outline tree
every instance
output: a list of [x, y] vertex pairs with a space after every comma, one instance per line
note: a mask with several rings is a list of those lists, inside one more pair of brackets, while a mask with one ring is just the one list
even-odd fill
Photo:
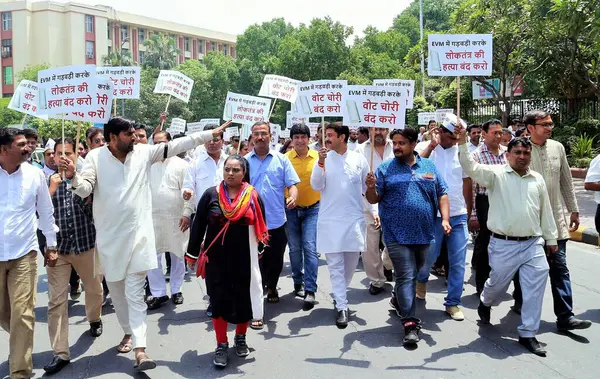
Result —
[[106, 66], [114, 67], [125, 66], [133, 66], [137, 63], [133, 59], [131, 52], [128, 50], [124, 50], [114, 50], [107, 54], [102, 57], [102, 63]]
[[[51, 138], [57, 141], [61, 139], [63, 121], [60, 119], [51, 119], [45, 120], [33, 117], [28, 118], [27, 125], [37, 130], [38, 133], [42, 138], [47, 139]], [[77, 133], [77, 121], [64, 120], [65, 132], [65, 137], [75, 138]], [[84, 135], [86, 130], [94, 124], [85, 122], [82, 123], [80, 140], [84, 140]]]
[[149, 38], [144, 40], [143, 44], [146, 48], [146, 54], [142, 63], [143, 68], [154, 68], [162, 70], [169, 70], [177, 66], [177, 56], [183, 53], [177, 47], [175, 38], [169, 36], [161, 32], [162, 33], [154, 34]]
[[[423, 18], [425, 31], [444, 32], [452, 29], [452, 25], [450, 15], [455, 11], [462, 0], [423, 0]], [[412, 46], [416, 45], [420, 39], [419, 8], [419, 0], [414, 0], [403, 12], [394, 19], [392, 29], [403, 35], [408, 37]]]
[[17, 82], [24, 80], [28, 80], [37, 82], [38, 78], [38, 72], [50, 68], [49, 64], [44, 63], [42, 64], [32, 65], [28, 65], [24, 67], [24, 69], [17, 74], [16, 77]]

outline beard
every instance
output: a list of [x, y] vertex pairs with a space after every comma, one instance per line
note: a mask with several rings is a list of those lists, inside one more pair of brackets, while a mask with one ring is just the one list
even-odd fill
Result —
[[119, 141], [117, 147], [118, 150], [122, 153], [128, 153], [133, 150], [134, 143], [126, 143]]

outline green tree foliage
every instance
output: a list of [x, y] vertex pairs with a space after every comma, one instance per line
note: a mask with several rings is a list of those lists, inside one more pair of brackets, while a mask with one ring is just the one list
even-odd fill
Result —
[[143, 41], [143, 46], [147, 48], [142, 65], [145, 68], [153, 68], [161, 70], [169, 70], [177, 66], [177, 56], [183, 53], [177, 47], [176, 40], [168, 35], [161, 32], [161, 33], [154, 34], [149, 38]]
[[136, 64], [133, 59], [131, 52], [128, 50], [116, 50], [107, 54], [102, 57], [102, 63], [106, 66], [114, 67], [125, 66], [133, 66]]
[[36, 65], [28, 65], [21, 71], [16, 75], [17, 83], [23, 80], [38, 81], [38, 72], [46, 69], [50, 68], [50, 64], [38, 64]]

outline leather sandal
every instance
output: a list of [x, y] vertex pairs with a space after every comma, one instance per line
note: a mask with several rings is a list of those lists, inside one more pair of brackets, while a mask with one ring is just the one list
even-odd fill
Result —
[[137, 354], [136, 359], [136, 364], [134, 367], [135, 370], [140, 371], [144, 371], [154, 369], [156, 366], [156, 362], [149, 358], [147, 354], [144, 352]]
[[117, 347], [118, 352], [123, 354], [128, 353], [133, 349], [132, 340], [132, 336], [130, 335], [125, 335], [122, 340]]

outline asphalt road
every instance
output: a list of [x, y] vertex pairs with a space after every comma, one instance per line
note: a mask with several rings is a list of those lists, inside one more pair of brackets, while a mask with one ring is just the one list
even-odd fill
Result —
[[[253, 351], [247, 359], [236, 358], [232, 349], [228, 368], [216, 370], [211, 364], [215, 341], [212, 326], [206, 312], [205, 290], [202, 281], [190, 280], [184, 284], [185, 304], [177, 307], [170, 303], [148, 315], [148, 353], [158, 364], [157, 368], [144, 374], [133, 374], [133, 353], [119, 355], [114, 348], [123, 335], [111, 305], [104, 309], [104, 334], [95, 341], [87, 332], [83, 300], [70, 304], [70, 339], [72, 347], [72, 363], [54, 377], [61, 378], [126, 378], [132, 376], [158, 378], [218, 378], [226, 376], [264, 378], [362, 378], [388, 374], [392, 377], [423, 378], [598, 378], [597, 365], [600, 359], [600, 296], [597, 271], [600, 267], [600, 252], [593, 246], [569, 242], [568, 252], [577, 316], [595, 322], [590, 329], [567, 335], [556, 333], [549, 282], [546, 292], [539, 340], [547, 344], [548, 356], [543, 358], [532, 355], [516, 342], [519, 317], [510, 311], [511, 297], [507, 294], [503, 303], [492, 310], [492, 326], [479, 326], [476, 310], [478, 302], [473, 284], [472, 272], [468, 267], [463, 302], [466, 319], [462, 322], [453, 321], [443, 312], [444, 280], [432, 277], [426, 302], [420, 301], [417, 315], [424, 321], [421, 342], [416, 350], [408, 350], [401, 346], [402, 328], [398, 318], [387, 305], [392, 286], [387, 284], [385, 293], [375, 296], [369, 295], [364, 272], [360, 263], [348, 294], [351, 308], [351, 324], [346, 330], [338, 330], [334, 325], [334, 314], [326, 263], [322, 258], [319, 273], [318, 305], [310, 311], [302, 311], [302, 302], [291, 294], [293, 288], [287, 259], [280, 283], [282, 299], [278, 305], [266, 304], [266, 325], [263, 331], [248, 331], [248, 342]], [[35, 377], [43, 375], [42, 367], [52, 359], [47, 330], [47, 285], [45, 269], [40, 266], [36, 314], [34, 357]], [[0, 357], [8, 356], [8, 335], [0, 330]], [[0, 362], [0, 378], [8, 374], [8, 362]], [[234, 333], [230, 327], [230, 341]]]

